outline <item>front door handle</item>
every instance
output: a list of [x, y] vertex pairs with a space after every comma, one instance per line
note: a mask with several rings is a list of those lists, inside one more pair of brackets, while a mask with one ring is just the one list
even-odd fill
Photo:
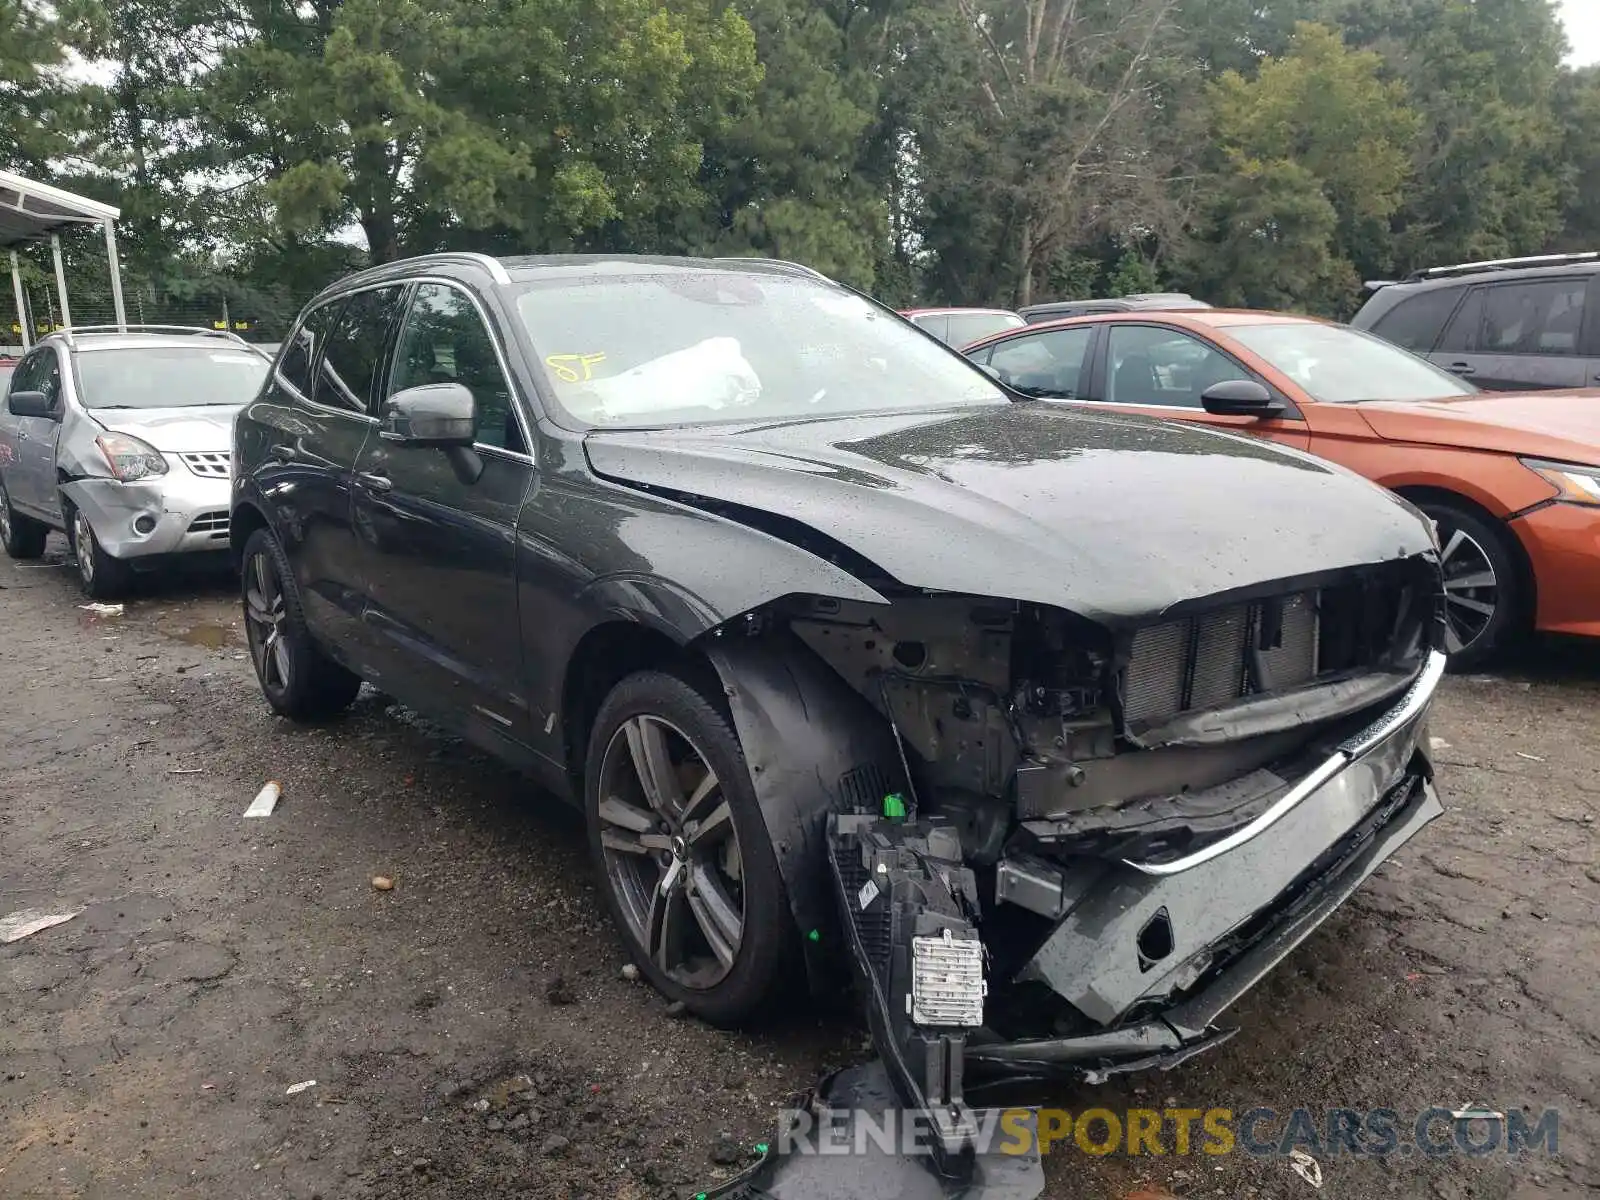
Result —
[[386, 474], [379, 472], [366, 472], [357, 474], [357, 480], [365, 487], [373, 492], [386, 493], [392, 490], [393, 482]]
[[1476, 374], [1476, 368], [1470, 364], [1465, 362], [1457, 362], [1449, 365], [1448, 370], [1451, 372], [1464, 377]]

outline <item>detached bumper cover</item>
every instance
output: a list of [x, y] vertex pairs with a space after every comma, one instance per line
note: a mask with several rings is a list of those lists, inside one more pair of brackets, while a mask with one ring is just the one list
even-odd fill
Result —
[[[83, 477], [62, 485], [62, 493], [87, 517], [104, 551], [114, 558], [128, 560], [158, 555], [227, 550], [231, 491], [228, 477], [204, 477], [193, 474], [176, 456], [168, 455], [169, 469], [165, 476], [128, 483], [102, 477]], [[135, 525], [143, 517], [152, 527], [143, 533]]]
[[[1435, 654], [1405, 694], [1382, 717], [1350, 740], [1266, 813], [1184, 858], [1157, 863], [1114, 863], [1092, 859], [1056, 860], [1067, 881], [1058, 918], [1019, 972], [990, 984], [1043, 983], [1094, 1029], [1079, 1036], [1004, 1042], [990, 1028], [931, 1027], [914, 1004], [912, 939], [934, 933], [959, 940], [1009, 916], [1002, 896], [980, 908], [954, 833], [937, 819], [908, 823], [838, 815], [829, 822], [830, 862], [858, 973], [869, 999], [869, 1020], [890, 1076], [909, 1106], [928, 1112], [943, 1136], [946, 1155], [958, 1155], [974, 1117], [963, 1099], [963, 1079], [1015, 1079], [1073, 1072], [1097, 1081], [1117, 1072], [1170, 1067], [1225, 1040], [1234, 1032], [1214, 1025], [1220, 1014], [1323, 922], [1383, 861], [1442, 812], [1421, 743], [1427, 711], [1443, 670], [1443, 656]], [[1162, 937], [1144, 936], [1155, 921], [1162, 925]]]

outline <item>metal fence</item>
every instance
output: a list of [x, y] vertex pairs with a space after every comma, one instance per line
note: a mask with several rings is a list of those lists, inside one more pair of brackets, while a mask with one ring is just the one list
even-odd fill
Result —
[[[126, 290], [126, 317], [131, 324], [170, 324], [233, 331], [247, 341], [274, 344], [282, 340], [299, 309], [300, 297], [259, 295], [245, 299], [220, 292], [180, 298], [161, 294], [156, 288], [131, 281]], [[35, 284], [24, 288], [26, 314], [18, 314], [9, 287], [0, 299], [0, 353], [19, 354], [24, 320], [33, 340], [66, 324], [54, 287]], [[117, 320], [109, 297], [69, 291], [68, 300], [72, 325], [115, 325]]]

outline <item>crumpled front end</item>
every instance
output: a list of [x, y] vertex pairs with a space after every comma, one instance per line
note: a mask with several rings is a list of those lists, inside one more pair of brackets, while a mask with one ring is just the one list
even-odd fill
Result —
[[[713, 659], [723, 677], [791, 893], [825, 847], [833, 899], [888, 1073], [909, 1106], [926, 1111], [948, 1155], [961, 1155], [976, 1123], [964, 1097], [972, 1083], [1169, 1066], [1230, 1036], [1216, 1018], [1320, 923], [1386, 858], [1440, 813], [1426, 752], [1425, 719], [1443, 671], [1437, 557], [1421, 555], [1209, 597], [1113, 630], [1040, 605], [916, 593], [877, 606], [806, 597], [781, 602], [717, 632]], [[784, 774], [797, 746], [831, 747]], [[803, 930], [817, 923], [816, 896], [795, 910]]]

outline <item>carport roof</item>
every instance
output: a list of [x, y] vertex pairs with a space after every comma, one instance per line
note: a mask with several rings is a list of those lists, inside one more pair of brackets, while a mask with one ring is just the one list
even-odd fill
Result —
[[0, 250], [45, 238], [72, 226], [100, 223], [118, 218], [120, 209], [8, 172], [0, 171]]

